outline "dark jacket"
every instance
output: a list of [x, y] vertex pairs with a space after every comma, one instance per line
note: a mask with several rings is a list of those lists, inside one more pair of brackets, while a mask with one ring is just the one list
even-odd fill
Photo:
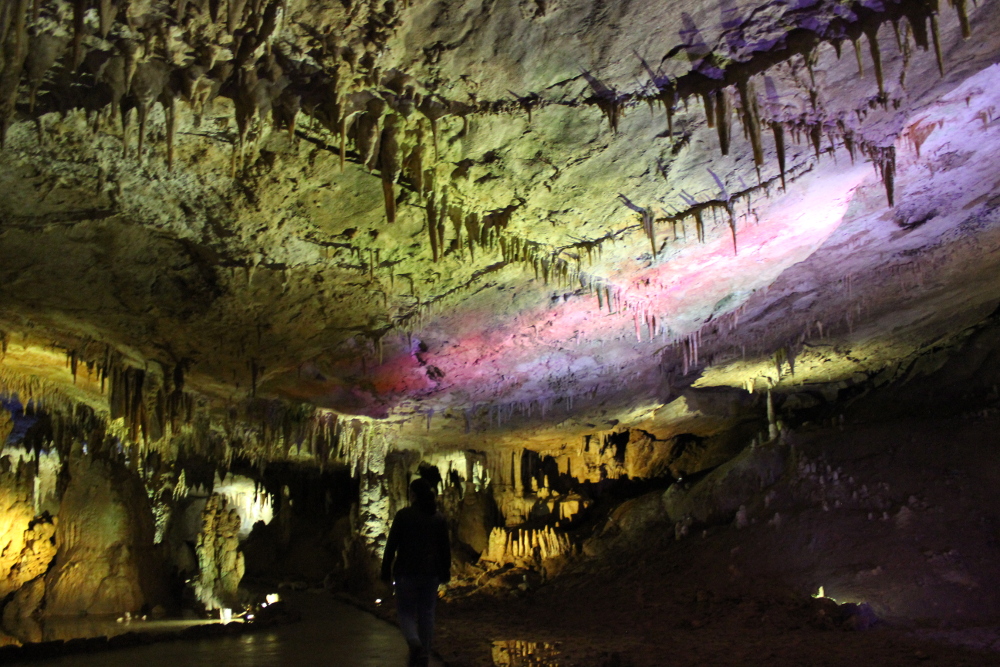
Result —
[[449, 581], [451, 564], [450, 543], [446, 520], [440, 512], [429, 514], [411, 505], [398, 511], [391, 526], [382, 564], [381, 577], [385, 581], [404, 576], [436, 576], [442, 584]]

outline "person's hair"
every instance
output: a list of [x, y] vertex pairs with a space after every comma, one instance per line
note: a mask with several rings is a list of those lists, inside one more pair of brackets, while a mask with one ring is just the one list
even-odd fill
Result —
[[409, 488], [414, 497], [414, 506], [428, 514], [434, 514], [437, 508], [435, 494], [432, 488], [428, 482], [420, 477], [411, 482]]

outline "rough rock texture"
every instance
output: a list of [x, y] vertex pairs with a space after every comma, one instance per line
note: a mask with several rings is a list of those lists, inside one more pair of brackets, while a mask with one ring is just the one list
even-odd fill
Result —
[[704, 478], [689, 488], [683, 483], [671, 486], [662, 497], [667, 517], [675, 523], [690, 518], [702, 524], [709, 523], [727, 522], [737, 515], [741, 507], [751, 499], [760, 495], [781, 477], [786, 463], [787, 449], [778, 444], [746, 449], [743, 453], [717, 468]]
[[145, 606], [159, 603], [155, 586], [159, 565], [153, 546], [153, 522], [146, 495], [138, 478], [100, 460], [74, 459], [69, 464], [67, 485], [62, 497], [56, 534], [58, 549], [54, 566], [46, 576], [44, 616], [138, 612]]
[[[195, 574], [188, 541], [197, 531], [198, 595], [207, 606], [232, 606], [243, 568], [238, 546], [241, 519], [212, 493], [234, 468], [253, 480], [252, 511], [261, 491], [281, 502], [272, 532], [285, 553], [334, 537], [344, 579], [358, 584], [375, 570], [389, 521], [414, 474], [433, 476], [465, 545], [498, 563], [539, 564], [594, 528], [594, 516], [613, 516], [607, 537], [634, 535], [665, 514], [669, 540], [719, 521], [751, 522], [761, 488], [778, 480], [789, 459], [772, 441], [812, 419], [834, 427], [844, 407], [878, 389], [932, 373], [959, 351], [1000, 302], [999, 79], [996, 0], [963, 1], [563, 0], [147, 0], [121, 3], [56, 0], [11, 0], [0, 6], [0, 386], [34, 418], [20, 458], [54, 457], [30, 498], [19, 490], [11, 542], [25, 549], [25, 520], [58, 508], [56, 562], [45, 578], [45, 613], [135, 609], [151, 596], [141, 578], [153, 539], [165, 538], [181, 571]], [[324, 518], [303, 538], [287, 485], [268, 476], [284, 465], [348, 472], [350, 498], [322, 500]], [[36, 576], [20, 575], [22, 556], [8, 555], [3, 586], [11, 592]], [[658, 492], [613, 511], [615, 501], [655, 488]], [[678, 478], [661, 508], [650, 499]], [[319, 567], [296, 555], [313, 578]]]
[[41, 641], [43, 637], [36, 619], [44, 603], [45, 587], [45, 578], [40, 576], [21, 586], [3, 609], [2, 626], [5, 631], [25, 643]]
[[225, 498], [219, 495], [213, 495], [208, 500], [202, 513], [202, 527], [197, 539], [196, 548], [199, 570], [198, 580], [195, 586], [195, 594], [208, 610], [236, 607], [238, 587], [245, 570], [244, 557], [239, 548], [240, 518], [235, 508], [228, 508]]
[[3, 517], [0, 527], [0, 600], [18, 590], [25, 584], [45, 574], [56, 553], [55, 539], [56, 527], [51, 519], [36, 518], [33, 506], [31, 479], [26, 466], [21, 468], [21, 474], [10, 470], [0, 473], [0, 513]]
[[[634, 2], [614, 9], [595, 2], [530, 5], [453, 0], [415, 3], [254, 2], [216, 11], [201, 3], [142, 3], [122, 12], [91, 12], [78, 21], [70, 4], [53, 0], [23, 14], [17, 2], [7, 7], [4, 40], [5, 230], [1, 253], [8, 268], [5, 317], [27, 356], [43, 330], [74, 358], [113, 377], [114, 363], [144, 369], [145, 418], [127, 402], [111, 410], [154, 439], [184, 418], [183, 392], [195, 390], [216, 400], [280, 397], [358, 414], [437, 422], [437, 440], [454, 440], [470, 426], [482, 431], [551, 411], [572, 417], [562, 428], [583, 434], [642, 417], [633, 395], [644, 395], [649, 418], [691, 370], [737, 349], [765, 356], [796, 342], [783, 334], [712, 337], [717, 322], [821, 245], [844, 220], [862, 220], [888, 274], [914, 267], [913, 255], [897, 256], [894, 245], [924, 248], [936, 238], [929, 230], [989, 219], [991, 167], [945, 137], [955, 127], [972, 127], [983, 150], [994, 139], [988, 84], [962, 96], [983, 101], [960, 118], [942, 118], [933, 105], [993, 61], [989, 39], [962, 40], [970, 11], [977, 30], [989, 35], [995, 11], [921, 3], [784, 5]], [[779, 310], [799, 327], [841, 317], [845, 309], [803, 297]], [[845, 278], [831, 263], [817, 281], [824, 293]], [[894, 294], [867, 297], [868, 314], [893, 303]], [[894, 234], [871, 226], [884, 213]], [[965, 297], [959, 309], [974, 317], [975, 304]], [[849, 55], [855, 42], [865, 75]], [[405, 429], [408, 441], [424, 440], [417, 429]], [[899, 354], [874, 355], [876, 366]], [[971, 166], [983, 174], [955, 178]]]

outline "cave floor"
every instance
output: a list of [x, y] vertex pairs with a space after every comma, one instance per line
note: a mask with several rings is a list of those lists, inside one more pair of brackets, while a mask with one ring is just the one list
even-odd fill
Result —
[[[785, 446], [797, 472], [771, 488], [766, 501], [748, 505], [747, 523], [696, 527], [689, 536], [677, 541], [672, 525], [653, 518], [602, 555], [573, 563], [547, 584], [534, 583], [526, 594], [515, 590], [523, 571], [512, 570], [497, 577], [507, 582], [463, 597], [460, 591], [439, 608], [438, 650], [453, 667], [597, 667], [939, 665], [943, 667], [1000, 665], [1000, 628], [996, 594], [998, 502], [995, 491], [1000, 471], [996, 450], [1000, 419], [996, 413], [942, 419], [866, 420], [796, 433]], [[862, 632], [838, 621], [835, 601], [810, 597], [820, 585], [839, 602], [870, 603], [881, 622]]]
[[73, 655], [23, 664], [75, 667], [108, 667], [141, 665], [145, 667], [224, 667], [228, 665], [247, 667], [380, 667], [404, 666], [407, 660], [406, 644], [397, 628], [369, 614], [336, 600], [326, 592], [302, 592], [285, 596], [292, 608], [302, 613], [302, 621], [262, 632], [250, 633], [238, 636], [191, 641], [169, 642], [93, 654]]

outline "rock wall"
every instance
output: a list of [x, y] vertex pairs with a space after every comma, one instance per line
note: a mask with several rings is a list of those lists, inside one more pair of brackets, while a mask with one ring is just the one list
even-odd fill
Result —
[[245, 572], [245, 563], [243, 554], [239, 548], [240, 517], [235, 508], [230, 508], [225, 498], [214, 494], [208, 500], [202, 515], [202, 529], [197, 540], [196, 550], [200, 572], [195, 588], [196, 597], [209, 609], [237, 607], [239, 584]]
[[154, 523], [148, 500], [139, 477], [110, 462], [74, 457], [67, 465], [67, 484], [60, 503], [59, 518], [55, 536], [58, 550], [53, 568], [47, 575], [43, 614], [47, 616], [139, 612], [144, 606], [156, 604], [163, 595], [158, 583], [161, 568], [154, 547]]
[[32, 499], [32, 478], [28, 476], [28, 466], [21, 465], [17, 471], [8, 469], [0, 473], [0, 600], [19, 589], [25, 584], [45, 574], [56, 553], [55, 538], [56, 526], [52, 519], [35, 517]]

